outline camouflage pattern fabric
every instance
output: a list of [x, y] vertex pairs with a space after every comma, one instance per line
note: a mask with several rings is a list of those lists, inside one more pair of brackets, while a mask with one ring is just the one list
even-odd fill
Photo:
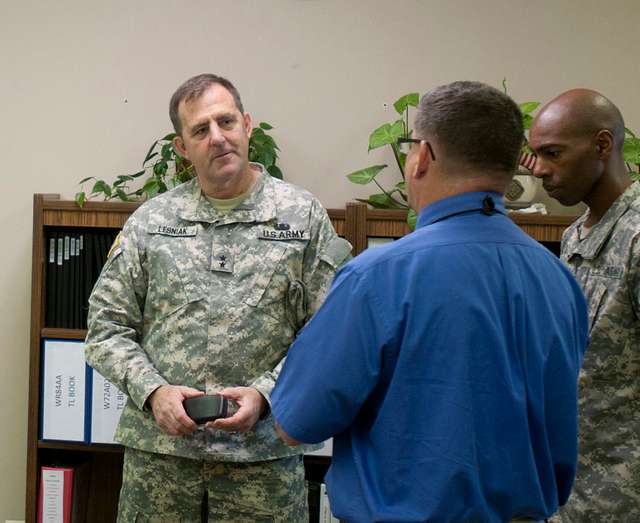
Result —
[[266, 416], [248, 433], [199, 430], [191, 436], [175, 437], [162, 433], [145, 403], [150, 393], [163, 384], [186, 385], [212, 394], [227, 386], [253, 386], [268, 400], [283, 360], [296, 332], [321, 304], [338, 267], [349, 257], [351, 246], [337, 236], [325, 211], [311, 193], [273, 178], [263, 171], [251, 195], [233, 211], [220, 215], [202, 193], [196, 179], [144, 203], [129, 219], [123, 229], [119, 246], [108, 260], [90, 298], [86, 354], [87, 362], [129, 396], [116, 432], [116, 440], [125, 446], [152, 452], [203, 460], [245, 462], [270, 460], [299, 454], [312, 447], [288, 447], [276, 436], [272, 415]]
[[123, 471], [123, 488], [119, 502], [118, 523], [201, 523], [202, 519], [203, 494], [207, 492], [208, 521], [219, 523], [253, 523], [270, 522], [297, 523], [309, 521], [302, 457], [298, 456], [265, 462], [247, 463], [211, 462], [154, 454], [127, 448], [125, 452]]
[[599, 223], [593, 226], [586, 237], [580, 241], [580, 229], [586, 218], [586, 213], [565, 232], [562, 245], [562, 258], [570, 267], [583, 288], [589, 304], [590, 340], [580, 377], [579, 461], [576, 481], [569, 501], [553, 520], [568, 522], [640, 522], [640, 241], [640, 185], [636, 181], [613, 204]]

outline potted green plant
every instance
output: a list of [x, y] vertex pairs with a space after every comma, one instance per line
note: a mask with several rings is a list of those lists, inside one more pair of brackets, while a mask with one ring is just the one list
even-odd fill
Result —
[[406, 155], [399, 150], [397, 144], [398, 138], [408, 138], [413, 133], [409, 126], [409, 107], [418, 107], [419, 99], [419, 93], [413, 92], [401, 97], [392, 105], [399, 116], [396, 120], [382, 125], [373, 131], [369, 137], [368, 151], [389, 145], [392, 150], [400, 178], [393, 188], [388, 190], [381, 185], [376, 178], [389, 165], [385, 164], [373, 165], [350, 173], [346, 176], [352, 183], [363, 185], [373, 182], [383, 192], [372, 194], [366, 199], [357, 198], [357, 200], [368, 204], [373, 208], [384, 209], [399, 209], [408, 211], [407, 223], [412, 230], [415, 226], [416, 212], [409, 208], [406, 192], [406, 186], [404, 174]]
[[[399, 98], [393, 105], [399, 117], [394, 121], [381, 125], [370, 134], [368, 151], [390, 145], [401, 178], [392, 189], [387, 189], [380, 184], [376, 178], [389, 165], [385, 164], [373, 165], [350, 173], [346, 176], [352, 183], [363, 185], [374, 183], [382, 192], [372, 194], [366, 199], [355, 199], [378, 209], [399, 209], [408, 211], [407, 221], [411, 229], [415, 228], [416, 214], [408, 205], [404, 175], [404, 165], [406, 157], [397, 147], [397, 139], [411, 137], [412, 131], [409, 127], [409, 107], [417, 107], [419, 102], [419, 93], [410, 93]], [[505, 195], [510, 205], [515, 207], [529, 205], [536, 192], [537, 184], [526, 167], [521, 165]], [[635, 180], [640, 179], [640, 139], [627, 127], [625, 135], [623, 154], [631, 177]], [[533, 113], [540, 107], [540, 102], [532, 101], [518, 104], [522, 114], [525, 139], [522, 148], [522, 154], [532, 154], [525, 135], [533, 123]], [[506, 77], [501, 84], [506, 95], [507, 93]]]

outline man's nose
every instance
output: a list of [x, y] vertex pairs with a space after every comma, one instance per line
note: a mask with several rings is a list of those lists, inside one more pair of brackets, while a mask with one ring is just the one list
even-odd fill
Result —
[[548, 167], [544, 161], [537, 157], [532, 169], [531, 170], [533, 175], [537, 178], [541, 178], [549, 175]]
[[216, 122], [211, 122], [210, 127], [210, 140], [212, 144], [217, 145], [224, 144], [225, 138], [220, 128]]

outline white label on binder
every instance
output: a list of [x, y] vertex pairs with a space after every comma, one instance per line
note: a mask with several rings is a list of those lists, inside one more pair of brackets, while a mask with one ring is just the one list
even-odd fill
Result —
[[64, 470], [42, 470], [42, 523], [63, 523], [64, 503]]
[[44, 378], [42, 384], [42, 438], [46, 439], [83, 442], [85, 438], [85, 372], [84, 344], [80, 342], [49, 340], [44, 341]]
[[92, 409], [91, 432], [91, 443], [115, 443], [114, 438], [114, 434], [121, 414], [124, 408], [127, 398], [116, 386], [102, 376], [97, 371], [93, 370], [92, 387]]

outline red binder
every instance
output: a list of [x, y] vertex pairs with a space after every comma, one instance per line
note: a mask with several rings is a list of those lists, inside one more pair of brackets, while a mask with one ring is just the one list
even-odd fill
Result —
[[41, 470], [40, 487], [38, 507], [38, 523], [71, 523], [71, 513], [73, 489], [73, 478], [74, 468], [50, 467], [42, 466]]

